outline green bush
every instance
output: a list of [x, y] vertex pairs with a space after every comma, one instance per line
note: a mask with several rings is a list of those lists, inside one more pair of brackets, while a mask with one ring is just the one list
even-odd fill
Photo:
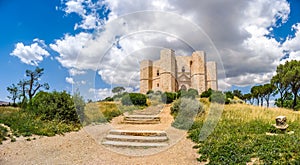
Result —
[[201, 93], [200, 97], [203, 98], [209, 98], [211, 95], [213, 90], [210, 88], [208, 90]]
[[175, 99], [176, 101], [177, 95], [177, 93], [169, 92], [165, 92], [161, 95], [162, 99], [162, 103], [163, 102], [167, 104], [172, 103]]
[[226, 100], [226, 96], [220, 91], [213, 91], [210, 97], [209, 96], [209, 101], [213, 103], [215, 103], [224, 104]]
[[37, 116], [41, 116], [42, 121], [43, 120], [51, 120], [49, 121], [56, 120], [67, 123], [72, 122], [79, 123], [79, 118], [76, 112], [76, 109], [74, 101], [70, 95], [70, 94], [66, 93], [66, 91], [61, 92], [57, 92], [55, 91], [51, 93], [45, 92], [39, 92], [32, 100], [32, 102], [29, 110], [33, 111]]
[[204, 110], [202, 104], [201, 106], [200, 102], [194, 99], [188, 98], [181, 98], [177, 100], [176, 100], [173, 105], [171, 109], [171, 114], [174, 115], [175, 119], [173, 123], [172, 124], [173, 127], [180, 129], [185, 129], [185, 130], [189, 129], [193, 125], [194, 119], [196, 115]]
[[178, 91], [177, 98], [183, 98], [181, 97], [192, 98], [192, 99], [196, 98], [197, 95], [198, 97], [198, 91], [195, 89], [191, 88], [187, 91], [183, 90]]
[[121, 100], [122, 104], [125, 105], [141, 105], [139, 106], [147, 105], [146, 102], [147, 100], [145, 95], [144, 94], [136, 93], [130, 93], [125, 95], [124, 95]]

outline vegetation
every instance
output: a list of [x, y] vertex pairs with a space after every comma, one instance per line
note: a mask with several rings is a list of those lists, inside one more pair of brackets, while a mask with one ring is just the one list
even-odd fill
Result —
[[[39, 116], [41, 120], [48, 120], [50, 121], [55, 120], [66, 123], [80, 123], [79, 118], [76, 112], [76, 108], [74, 102], [72, 98], [69, 94], [64, 91], [62, 92], [57, 92], [55, 91], [50, 93], [46, 92], [39, 92], [32, 100], [32, 101], [31, 105], [27, 108], [31, 112], [32, 112], [37, 116]], [[79, 105], [83, 107], [85, 106], [83, 105]]]
[[142, 106], [147, 105], [146, 102], [147, 102], [146, 97], [146, 96], [140, 93], [130, 93], [128, 94], [127, 94], [123, 96], [121, 101], [123, 105], [137, 105]]
[[[213, 132], [208, 138], [203, 141], [199, 141], [199, 134], [207, 116], [208, 112], [206, 110], [205, 115], [197, 117], [193, 125], [189, 131], [189, 137], [198, 144], [200, 156], [199, 161], [204, 161], [209, 160], [209, 164], [245, 164], [251, 161], [251, 158], [257, 158], [261, 164], [300, 164], [299, 146], [300, 132], [296, 130], [300, 129], [300, 114], [295, 112], [284, 109], [266, 109], [262, 107], [257, 107], [250, 105], [240, 104], [231, 105], [226, 105], [222, 116]], [[271, 125], [275, 123], [275, 117], [281, 115], [285, 115], [288, 120], [289, 127], [287, 131], [295, 131], [295, 134], [280, 134], [276, 136], [272, 136], [266, 135], [266, 132], [271, 132], [275, 130]]]
[[0, 123], [2, 123], [10, 127], [12, 131], [14, 136], [18, 137], [19, 136], [31, 136], [32, 134], [49, 136], [53, 136], [56, 134], [62, 134], [66, 132], [79, 130], [81, 126], [80, 125], [79, 123], [70, 124], [62, 122], [58, 120], [43, 120], [41, 116], [37, 116], [33, 113], [26, 111], [21, 110], [23, 109], [18, 108], [4, 107], [0, 107]]
[[22, 105], [23, 106], [25, 106], [27, 102], [27, 95], [30, 103], [36, 93], [42, 88], [46, 89], [47, 90], [49, 89], [49, 85], [48, 83], [44, 83], [42, 84], [39, 82], [41, 77], [44, 73], [44, 69], [43, 68], [35, 67], [37, 68], [33, 71], [29, 70], [26, 70], [26, 76], [29, 78], [25, 80], [20, 80], [18, 84], [17, 85], [13, 84], [11, 86], [7, 87], [7, 90], [10, 94], [9, 98], [12, 99], [13, 102], [15, 106], [15, 103], [16, 99], [21, 99]]
[[188, 130], [192, 125], [194, 121], [195, 116], [201, 112], [203, 112], [203, 107], [200, 103], [200, 102], [195, 99], [189, 98], [184, 98], [186, 97], [178, 99], [174, 102], [172, 107], [171, 108], [171, 113], [174, 117], [175, 120], [174, 121], [172, 124], [172, 126], [179, 129], [183, 129]]
[[165, 92], [161, 95], [162, 101], [163, 103], [170, 104], [171, 103], [177, 98], [177, 94], [173, 92]]

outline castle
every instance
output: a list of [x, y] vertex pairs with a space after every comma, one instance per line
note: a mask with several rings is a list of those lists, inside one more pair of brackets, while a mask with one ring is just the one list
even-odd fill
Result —
[[175, 92], [179, 90], [187, 90], [190, 88], [196, 89], [200, 93], [210, 88], [214, 90], [218, 90], [217, 79], [217, 69], [216, 62], [211, 61], [206, 63], [206, 55], [204, 51], [197, 51], [193, 52], [191, 56], [175, 56], [174, 50], [170, 49], [163, 49], [160, 53], [160, 59], [156, 61], [147, 60], [143, 60], [140, 64], [140, 93], [145, 93], [150, 90], [157, 91], [157, 90], [165, 92]]

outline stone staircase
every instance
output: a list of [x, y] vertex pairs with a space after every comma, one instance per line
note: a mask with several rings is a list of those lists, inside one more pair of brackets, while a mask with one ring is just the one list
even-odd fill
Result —
[[106, 145], [118, 147], [148, 147], [163, 147], [168, 145], [168, 139], [167, 135], [165, 131], [160, 131], [140, 130], [110, 130], [108, 134], [104, 139], [102, 143], [104, 145]]
[[124, 124], [156, 124], [160, 123], [160, 117], [157, 115], [125, 115], [122, 122]]

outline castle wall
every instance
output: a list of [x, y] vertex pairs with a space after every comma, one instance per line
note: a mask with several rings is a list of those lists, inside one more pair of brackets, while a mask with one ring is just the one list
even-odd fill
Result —
[[140, 92], [145, 93], [150, 90], [154, 90], [155, 91], [159, 90], [163, 92], [176, 92], [183, 86], [187, 89], [192, 88], [196, 89], [200, 93], [210, 88], [217, 90], [217, 70], [215, 62], [206, 62], [206, 56], [204, 51], [199, 51], [193, 52], [192, 56], [175, 56], [174, 50], [168, 49], [163, 49], [160, 53], [160, 59], [156, 61], [145, 60], [141, 62], [140, 67]]
[[206, 72], [206, 65], [205, 67], [206, 60], [206, 56], [204, 51], [195, 51], [197, 52], [193, 52], [192, 56], [191, 71], [191, 88], [193, 88], [197, 90], [199, 94], [207, 90]]
[[212, 88], [210, 89], [217, 90], [218, 90], [217, 81], [217, 66], [216, 62], [211, 61], [206, 63], [207, 73], [206, 71], [207, 77], [207, 89]]
[[152, 65], [153, 65], [152, 61], [148, 60], [145, 60], [141, 62], [140, 67], [140, 93], [144, 93], [145, 94], [148, 90], [152, 89], [152, 73], [153, 69]]

